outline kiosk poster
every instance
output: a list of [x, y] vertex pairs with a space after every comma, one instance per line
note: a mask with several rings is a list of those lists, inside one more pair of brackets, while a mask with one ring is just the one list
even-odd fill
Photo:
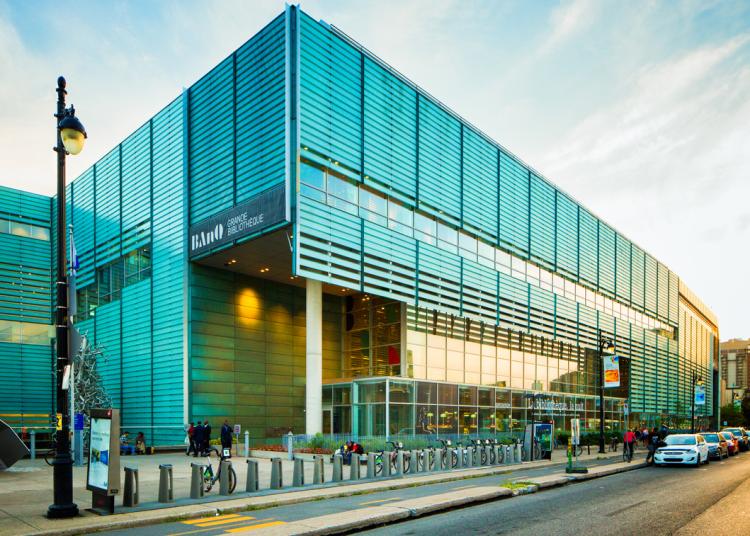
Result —
[[96, 409], [91, 411], [90, 426], [89, 458], [87, 480], [87, 489], [100, 492], [108, 495], [117, 494], [119, 490], [119, 412], [115, 409]]
[[607, 355], [603, 357], [604, 365], [604, 388], [614, 388], [620, 386], [619, 356], [615, 355]]

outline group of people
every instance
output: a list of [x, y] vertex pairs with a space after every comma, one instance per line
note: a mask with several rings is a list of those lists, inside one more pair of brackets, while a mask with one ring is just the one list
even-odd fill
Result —
[[643, 430], [635, 429], [630, 429], [626, 430], [623, 437], [623, 449], [629, 449], [631, 458], [636, 441], [641, 441], [648, 451], [646, 462], [650, 464], [653, 463], [655, 451], [663, 445], [662, 435], [655, 427], [651, 430], [645, 427]]
[[[208, 419], [202, 423], [198, 419], [197, 424], [190, 422], [187, 430], [188, 448], [186, 454], [188, 456], [192, 453], [195, 458], [199, 455], [204, 456], [209, 453], [212, 429]], [[221, 429], [220, 436], [222, 449], [231, 449], [232, 441], [232, 428], [226, 419]]]
[[139, 432], [136, 437], [135, 445], [130, 444], [129, 432], [123, 431], [120, 437], [120, 454], [146, 454], [145, 436], [143, 432]]

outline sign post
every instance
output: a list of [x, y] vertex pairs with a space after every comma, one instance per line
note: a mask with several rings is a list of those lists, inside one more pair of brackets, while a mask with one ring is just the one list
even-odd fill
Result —
[[577, 452], [580, 445], [580, 418], [574, 418], [570, 420], [571, 426], [571, 436], [569, 442], [569, 451], [572, 450], [572, 454], [575, 458], [575, 463], [572, 462], [570, 452], [569, 455], [568, 467], [566, 467], [566, 473], [587, 473], [588, 471], [586, 467], [578, 465], [578, 457]]
[[119, 444], [120, 418], [118, 409], [92, 409], [90, 419], [90, 439], [87, 478], [87, 489], [92, 491], [92, 511], [101, 515], [114, 514], [114, 496], [119, 493], [120, 481], [120, 448]]
[[238, 450], [239, 446], [239, 439], [241, 432], [241, 426], [240, 424], [236, 424], [234, 425], [235, 445], [235, 456], [239, 456]]

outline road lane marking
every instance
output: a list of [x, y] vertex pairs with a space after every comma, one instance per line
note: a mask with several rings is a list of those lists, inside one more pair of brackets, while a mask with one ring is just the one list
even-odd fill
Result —
[[230, 529], [228, 529], [224, 532], [231, 533], [238, 533], [247, 532], [258, 529], [286, 524], [286, 522], [280, 521], [273, 521], [269, 522], [261, 523], [245, 527], [241, 527]]
[[240, 516], [227, 519], [223, 519], [215, 521], [209, 521], [195, 525], [201, 527], [210, 527], [244, 521], [254, 520], [256, 518], [249, 516]]
[[382, 499], [359, 503], [359, 505], [366, 506], [364, 505], [369, 505], [386, 502], [391, 501], [399, 500], [402, 498], [398, 497], [392, 497], [394, 498]]
[[182, 523], [192, 525], [197, 525], [206, 522], [240, 517], [240, 514], [226, 514], [217, 516], [207, 517], [182, 521]]

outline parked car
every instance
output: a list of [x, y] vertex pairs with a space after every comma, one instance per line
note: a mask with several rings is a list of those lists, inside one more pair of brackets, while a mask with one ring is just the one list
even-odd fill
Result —
[[668, 435], [664, 440], [665, 446], [660, 447], [655, 451], [654, 462], [656, 466], [683, 464], [697, 466], [702, 463], [709, 464], [709, 452], [707, 443], [701, 434], [676, 434]]
[[731, 433], [738, 439], [739, 443], [739, 450], [744, 452], [750, 450], [750, 439], [745, 429], [737, 427], [731, 428], [723, 428], [722, 432], [726, 431]]
[[731, 456], [735, 455], [739, 453], [739, 447], [738, 442], [734, 435], [730, 432], [726, 431], [719, 432], [724, 437], [727, 442], [729, 455]]
[[706, 442], [709, 452], [709, 457], [721, 459], [729, 457], [728, 445], [727, 442], [721, 434], [717, 432], [706, 432], [701, 434]]

